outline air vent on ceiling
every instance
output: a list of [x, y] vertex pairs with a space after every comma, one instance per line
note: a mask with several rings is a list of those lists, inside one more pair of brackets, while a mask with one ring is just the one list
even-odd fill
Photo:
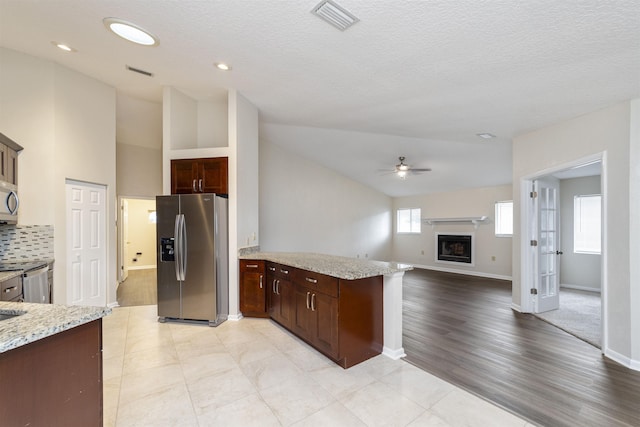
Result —
[[130, 71], [144, 75], [149, 77], [153, 77], [153, 73], [143, 70], [126, 65], [126, 68]]
[[311, 12], [342, 31], [343, 31], [350, 27], [359, 21], [359, 19], [342, 7], [330, 0], [322, 0]]

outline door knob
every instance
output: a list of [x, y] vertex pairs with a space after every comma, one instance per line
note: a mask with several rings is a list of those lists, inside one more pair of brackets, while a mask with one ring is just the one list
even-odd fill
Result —
[[561, 255], [564, 253], [561, 251], [556, 251], [556, 255]]

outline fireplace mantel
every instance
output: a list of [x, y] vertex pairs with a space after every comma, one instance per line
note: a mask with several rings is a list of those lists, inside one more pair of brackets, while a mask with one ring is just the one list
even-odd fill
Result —
[[423, 218], [422, 221], [432, 226], [432, 227], [439, 223], [468, 223], [473, 224], [477, 230], [478, 225], [484, 223], [488, 220], [488, 216], [477, 216], [475, 217], [468, 217], [446, 218]]

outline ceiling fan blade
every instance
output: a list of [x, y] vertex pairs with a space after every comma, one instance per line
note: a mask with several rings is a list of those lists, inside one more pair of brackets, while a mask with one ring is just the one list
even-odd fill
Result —
[[410, 171], [413, 172], [419, 173], [432, 171], [432, 169], [430, 168], [411, 168]]

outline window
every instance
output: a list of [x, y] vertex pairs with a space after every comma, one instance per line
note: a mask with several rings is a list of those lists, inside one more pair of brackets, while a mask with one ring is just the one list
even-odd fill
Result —
[[415, 233], [419, 234], [421, 231], [421, 208], [417, 208], [413, 209], [397, 209], [397, 233]]
[[499, 237], [505, 237], [512, 236], [513, 232], [513, 201], [500, 201], [495, 203], [495, 235]]
[[578, 195], [574, 197], [574, 253], [582, 253], [601, 254], [601, 195]]

